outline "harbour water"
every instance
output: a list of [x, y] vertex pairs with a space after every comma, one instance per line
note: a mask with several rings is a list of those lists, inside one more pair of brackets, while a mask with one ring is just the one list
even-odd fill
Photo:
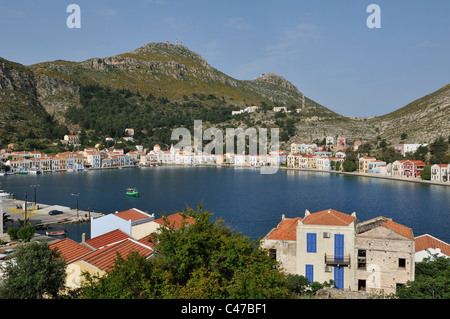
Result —
[[[77, 197], [71, 194], [78, 194], [79, 210], [91, 210], [107, 214], [134, 208], [151, 213], [155, 213], [156, 219], [162, 215], [182, 211], [188, 205], [194, 208], [202, 201], [205, 209], [214, 213], [213, 218], [222, 218], [231, 229], [253, 239], [264, 236], [279, 223], [282, 213], [289, 217], [303, 217], [306, 209], [313, 212], [331, 208], [349, 214], [356, 211], [357, 219], [363, 221], [379, 216], [391, 218], [396, 222], [413, 229], [414, 237], [427, 233], [450, 244], [450, 187], [412, 183], [366, 177], [302, 171], [280, 170], [274, 175], [262, 175], [258, 169], [217, 168], [213, 167], [154, 167], [101, 170], [82, 172], [50, 173], [37, 175], [1, 176], [2, 188], [15, 195], [16, 199], [23, 199], [26, 191], [28, 200], [34, 200], [34, 185], [38, 185], [36, 189], [37, 203], [56, 204], [75, 208], [77, 204]], [[68, 237], [80, 243], [83, 231], [90, 238], [89, 223], [65, 225]], [[125, 193], [128, 187], [136, 187], [141, 193], [140, 197], [128, 197]]]

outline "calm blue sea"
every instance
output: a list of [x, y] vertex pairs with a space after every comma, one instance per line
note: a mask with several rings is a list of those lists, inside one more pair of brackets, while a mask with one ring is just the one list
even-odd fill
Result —
[[[204, 208], [214, 213], [213, 218], [222, 218], [231, 229], [253, 239], [264, 236], [279, 223], [282, 213], [289, 217], [303, 217], [306, 209], [313, 212], [331, 208], [349, 214], [356, 212], [357, 218], [362, 221], [379, 216], [391, 218], [396, 222], [411, 228], [416, 236], [427, 233], [450, 244], [450, 187], [403, 182], [373, 178], [324, 173], [284, 170], [272, 175], [262, 175], [258, 169], [219, 168], [211, 167], [154, 167], [150, 168], [129, 168], [98, 171], [5, 176], [0, 177], [2, 188], [22, 199], [26, 191], [32, 201], [34, 191], [29, 185], [40, 185], [37, 189], [37, 202], [76, 207], [76, 199], [71, 193], [79, 193], [79, 210], [93, 210], [107, 214], [132, 208], [136, 208], [155, 214], [157, 218], [163, 213], [170, 214], [184, 210], [186, 206], [196, 207], [200, 202], [204, 203]], [[81, 233], [85, 232], [90, 237], [89, 223], [66, 226], [68, 237], [78, 242], [81, 242]], [[137, 187], [142, 195], [138, 198], [126, 197], [125, 190], [130, 187]]]

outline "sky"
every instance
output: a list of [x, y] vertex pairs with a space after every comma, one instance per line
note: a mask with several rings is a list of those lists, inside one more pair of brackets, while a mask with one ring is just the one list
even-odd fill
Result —
[[[251, 80], [265, 73], [275, 73], [287, 79], [309, 98], [344, 116], [369, 117], [387, 114], [450, 83], [450, 0], [312, 0], [308, 1], [296, 0], [142, 0], [116, 1], [48, 0], [44, 1], [0, 0], [0, 57], [26, 65], [55, 60], [83, 61], [95, 57], [107, 57], [131, 51], [149, 42], [179, 42], [203, 56], [213, 67], [238, 80]], [[80, 28], [69, 28], [66, 22], [72, 11], [66, 12], [70, 3], [80, 6]], [[370, 4], [379, 5], [379, 19], [373, 20], [375, 11], [367, 10]], [[369, 28], [367, 19], [380, 22], [379, 28]]]

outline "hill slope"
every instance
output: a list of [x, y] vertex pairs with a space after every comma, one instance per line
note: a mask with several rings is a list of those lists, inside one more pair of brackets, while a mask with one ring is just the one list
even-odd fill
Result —
[[[207, 95], [212, 94], [219, 98], [223, 98], [227, 103], [241, 107], [248, 105], [259, 105], [263, 102], [275, 105], [301, 105], [302, 93], [282, 77], [277, 76], [278, 82], [270, 82], [257, 79], [253, 81], [241, 81], [232, 78], [210, 66], [204, 58], [184, 46], [167, 43], [149, 43], [133, 51], [106, 58], [95, 58], [79, 63], [60, 61], [47, 62], [29, 66], [37, 78], [37, 89], [41, 103], [50, 114], [62, 115], [69, 105], [77, 105], [79, 100], [78, 91], [81, 85], [96, 85], [120, 89], [125, 89], [145, 95], [152, 94], [157, 97], [165, 97], [172, 101], [182, 101], [183, 97], [190, 96], [194, 93]], [[307, 98], [306, 106], [330, 116], [336, 116], [335, 113]], [[62, 116], [57, 118], [63, 120]]]
[[[166, 121], [160, 122], [158, 127], [163, 128], [166, 122], [180, 123], [196, 114], [205, 114], [206, 110], [196, 113], [195, 108], [199, 106], [216, 108], [208, 115], [221, 114], [222, 125], [236, 126], [240, 125], [289, 127], [289, 137], [285, 142], [307, 142], [329, 136], [346, 136], [350, 140], [373, 141], [384, 138], [391, 143], [398, 143], [403, 132], [409, 136], [404, 142], [430, 142], [440, 135], [447, 137], [450, 133], [449, 123], [450, 117], [450, 84], [385, 116], [360, 121], [340, 116], [309, 98], [283, 77], [272, 73], [264, 74], [252, 80], [237, 80], [212, 67], [204, 58], [184, 46], [167, 43], [148, 43], [138, 49], [111, 57], [94, 58], [81, 62], [72, 62], [60, 60], [25, 66], [0, 58], [0, 138], [11, 140], [17, 134], [23, 139], [32, 131], [30, 135], [45, 136], [57, 135], [65, 130], [56, 127], [53, 119], [68, 126], [71, 131], [83, 128], [83, 123], [90, 123], [89, 114], [98, 104], [106, 112], [120, 112], [120, 103], [124, 105], [123, 110], [128, 110], [135, 105], [141, 105], [152, 111], [141, 118], [158, 120], [154, 116], [165, 117]], [[239, 109], [249, 105], [266, 105], [268, 110], [275, 106], [287, 106], [291, 109], [301, 109], [297, 115], [292, 113], [285, 119], [279, 118], [272, 112], [253, 114], [238, 118], [223, 115], [233, 109]], [[122, 101], [110, 110], [108, 106], [110, 99], [97, 100], [103, 93], [94, 87], [110, 90], [128, 90], [134, 94], [129, 99], [126, 93], [114, 92]], [[82, 92], [94, 91], [83, 96], [95, 96], [95, 100], [88, 101], [80, 99]], [[84, 110], [84, 118], [80, 115], [76, 122], [77, 109]], [[109, 132], [122, 131], [121, 127], [115, 128], [111, 126]], [[159, 103], [158, 97], [171, 103]], [[126, 125], [126, 118], [122, 117], [121, 126]], [[89, 126], [101, 126], [99, 121]], [[150, 121], [140, 124], [143, 129]], [[112, 122], [106, 116], [103, 122]], [[178, 117], [177, 121], [170, 121], [174, 116]], [[86, 102], [91, 108], [88, 113]], [[148, 103], [150, 95], [154, 100]], [[114, 114], [109, 114], [109, 118], [114, 118]], [[217, 109], [224, 108], [220, 113]], [[68, 120], [69, 113], [72, 120]]]

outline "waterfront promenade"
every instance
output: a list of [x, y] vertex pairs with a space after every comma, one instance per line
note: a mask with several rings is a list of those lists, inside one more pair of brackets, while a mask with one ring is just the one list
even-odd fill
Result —
[[[88, 222], [92, 216], [94, 218], [101, 216], [101, 213], [78, 210], [69, 207], [58, 205], [37, 203], [37, 206], [32, 202], [28, 202], [26, 216], [23, 208], [24, 204], [24, 200], [2, 198], [3, 206], [3, 213], [7, 215], [12, 222], [9, 222], [3, 225], [3, 233], [0, 234], [0, 239], [7, 240], [9, 237], [6, 232], [8, 227], [13, 227], [20, 228], [20, 219], [22, 222], [27, 215], [30, 224], [38, 229], [59, 224], [74, 223]], [[64, 213], [57, 215], [49, 215], [50, 210], [58, 210]], [[41, 239], [52, 240], [49, 238], [44, 238], [47, 236], [39, 236], [37, 233], [35, 236], [44, 237]]]

